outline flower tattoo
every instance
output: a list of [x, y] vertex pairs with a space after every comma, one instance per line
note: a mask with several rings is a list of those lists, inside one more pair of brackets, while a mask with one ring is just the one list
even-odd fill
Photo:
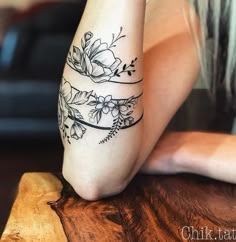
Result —
[[113, 124], [111, 129], [109, 133], [103, 140], [99, 142], [101, 144], [106, 142], [112, 138], [121, 128], [123, 126], [129, 126], [134, 122], [134, 118], [130, 115], [134, 112], [133, 111], [136, 106], [138, 99], [138, 97], [133, 97], [133, 96], [128, 99], [122, 100], [118, 100], [112, 99], [112, 98], [111, 94], [105, 97], [105, 98], [101, 96], [97, 97], [95, 96], [93, 101], [89, 102], [88, 105], [96, 107], [89, 112], [90, 120], [92, 122], [97, 121], [95, 122], [99, 123], [102, 117], [102, 113], [106, 114], [111, 114], [113, 117]]
[[106, 114], [111, 110], [109, 109], [114, 107], [114, 103], [110, 100], [112, 100], [112, 96], [110, 95], [108, 96], [105, 97], [105, 98], [101, 96], [98, 98], [97, 99], [96, 109], [100, 110], [98, 109], [102, 110], [103, 113]]
[[[137, 104], [139, 98], [142, 94], [136, 97], [133, 96], [127, 99], [116, 99], [112, 98], [112, 95], [102, 96], [98, 96], [92, 91], [89, 92], [85, 91], [81, 91], [71, 86], [72, 85], [63, 78], [59, 93], [58, 112], [58, 121], [60, 129], [61, 129], [63, 138], [68, 140], [66, 141], [71, 144], [71, 139], [77, 140], [82, 139], [86, 132], [88, 127], [108, 130], [109, 132], [106, 137], [99, 142], [99, 145], [109, 141], [113, 137], [117, 134], [120, 129], [128, 128], [138, 123], [142, 119], [142, 115], [136, 122], [132, 115]], [[107, 118], [105, 117], [110, 117], [112, 120], [112, 127], [107, 127], [99, 126], [102, 120]], [[85, 105], [88, 109], [87, 113], [82, 114], [81, 107]]]
[[[111, 82], [117, 82], [111, 80], [115, 77], [121, 77], [122, 74], [127, 73], [130, 77], [135, 71], [135, 63], [137, 60], [137, 58], [133, 59], [130, 64], [123, 64], [120, 58], [116, 57], [112, 49], [116, 47], [117, 41], [121, 39], [126, 37], [126, 35], [122, 35], [123, 28], [121, 26], [119, 34], [115, 37], [113, 33], [111, 44], [106, 43], [99, 39], [92, 41], [93, 36], [93, 32], [86, 32], [81, 40], [81, 48], [74, 46], [71, 52], [70, 50], [67, 59], [67, 64], [73, 69], [82, 75], [89, 77], [92, 81], [96, 83]], [[123, 66], [120, 68], [121, 64]]]
[[[72, 107], [73, 104], [78, 106], [84, 104], [88, 101], [90, 96], [91, 96], [92, 92], [84, 92], [80, 91], [75, 94], [73, 98], [72, 97], [72, 87], [69, 82], [65, 81], [64, 81], [61, 86], [59, 93], [58, 117], [58, 121], [60, 129], [62, 130], [63, 138], [67, 138], [68, 143], [70, 143], [70, 138], [77, 139], [75, 140], [81, 139], [86, 131], [86, 129], [81, 123], [76, 120], [78, 119], [83, 119], [83, 117], [78, 109]], [[73, 122], [71, 126], [69, 129], [69, 125], [65, 123], [67, 121], [69, 117]]]
[[[116, 136], [119, 130], [129, 128], [135, 125], [141, 121], [143, 114], [140, 115], [139, 111], [135, 111], [136, 106], [142, 94], [121, 99], [116, 99], [111, 95], [98, 95], [93, 91], [82, 91], [75, 88], [63, 78], [59, 93], [58, 112], [58, 121], [62, 136], [69, 144], [74, 140], [81, 140], [89, 131], [88, 127], [108, 131], [107, 135], [97, 143], [101, 144], [105, 143]], [[73, 46], [68, 55], [67, 60], [68, 66], [81, 75], [86, 76], [95, 83], [104, 83], [106, 82], [124, 84], [135, 84], [143, 81], [129, 82], [120, 81], [119, 78], [124, 76], [129, 77], [136, 73], [135, 66], [137, 58], [132, 59], [130, 64], [125, 63], [117, 56], [114, 50], [118, 42], [127, 36], [122, 34], [123, 28], [121, 27], [118, 35], [112, 34], [112, 39], [110, 43], [106, 43], [100, 38], [96, 39], [91, 31], [86, 32], [81, 40], [81, 47]]]

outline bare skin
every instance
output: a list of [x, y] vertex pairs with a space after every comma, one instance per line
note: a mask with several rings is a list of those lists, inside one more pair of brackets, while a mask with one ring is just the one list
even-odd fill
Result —
[[[184, 172], [199, 174], [227, 182], [236, 183], [236, 164], [235, 160], [236, 154], [235, 145], [236, 147], [236, 136], [228, 134], [217, 134], [201, 132], [171, 132], [169, 133], [164, 133], [158, 141], [153, 150], [145, 161], [143, 166], [140, 172], [151, 174], [155, 174], [159, 173], [164, 174], [168, 174]], [[171, 19], [171, 16], [165, 13], [173, 14], [173, 16], [179, 15], [179, 24], [175, 25], [175, 31], [179, 32], [181, 28], [184, 24], [181, 20], [180, 8], [176, 7], [175, 8], [176, 15], [175, 15], [170, 11], [172, 3], [154, 1], [150, 0], [147, 7], [146, 16], [145, 36], [144, 40], [145, 58], [148, 59], [148, 49], [152, 46], [159, 46], [161, 41], [166, 43], [173, 30], [171, 21], [163, 21], [167, 19]], [[151, 29], [164, 22], [165, 26], [162, 25], [163, 29], [168, 29], [168, 31], [162, 31], [162, 34], [155, 39], [152, 35], [153, 33], [149, 34]], [[157, 15], [155, 14], [158, 7], [162, 9], [161, 14]], [[192, 85], [191, 78], [187, 78], [186, 84]], [[170, 68], [174, 66], [177, 62], [173, 61], [173, 64], [170, 63]], [[158, 70], [152, 74], [157, 76], [160, 72]], [[170, 52], [169, 57], [173, 57], [173, 51]], [[194, 64], [190, 67], [195, 70], [199, 67], [194, 68]], [[178, 22], [178, 20], [172, 17], [172, 20]], [[174, 45], [183, 42], [176, 41]], [[151, 78], [145, 78], [150, 81], [154, 79]], [[166, 103], [162, 105], [166, 108]], [[158, 4], [163, 4], [162, 6], [158, 6]], [[160, 64], [156, 63], [159, 68]], [[180, 93], [184, 93], [180, 89]]]
[[236, 183], [236, 177], [235, 173], [236, 169], [236, 161], [235, 163], [236, 152], [235, 148], [236, 142], [236, 136], [227, 134], [219, 134], [200, 132], [171, 132], [163, 135], [156, 145], [153, 151], [148, 158], [141, 170], [143, 173], [152, 174], [170, 174], [184, 172], [198, 174], [231, 183]]
[[[208, 134], [192, 134], [178, 133], [165, 135], [159, 140], [170, 120], [193, 88], [199, 72], [199, 63], [195, 40], [191, 34], [186, 19], [190, 9], [186, 1], [182, 0], [173, 1], [169, 0], [149, 0], [146, 9], [146, 17], [144, 26], [145, 0], [116, 1], [104, 0], [102, 6], [94, 0], [89, 0], [82, 20], [72, 45], [79, 46], [83, 34], [89, 30], [96, 34], [100, 34], [102, 38], [108, 41], [110, 34], [110, 29], [116, 29], [122, 25], [130, 39], [121, 43], [122, 48], [118, 48], [116, 53], [123, 60], [127, 61], [134, 56], [138, 56], [137, 70], [133, 76], [135, 80], [143, 78], [143, 84], [134, 85], [130, 88], [108, 84], [94, 84], [88, 77], [81, 76], [69, 67], [65, 66], [64, 77], [69, 83], [77, 88], [83, 88], [88, 91], [93, 90], [100, 95], [105, 94], [125, 98], [143, 92], [143, 95], [136, 107], [137, 118], [144, 109], [144, 118], [134, 126], [125, 130], [120, 130], [114, 138], [102, 145], [95, 143], [104, 135], [99, 131], [86, 131], [82, 139], [72, 140], [70, 145], [64, 138], [63, 142], [65, 149], [63, 172], [64, 176], [80, 196], [88, 200], [95, 200], [121, 192], [139, 170], [146, 173], [161, 173], [192, 172], [209, 176], [215, 178], [225, 180], [228, 172], [226, 167], [222, 175], [217, 169], [209, 170], [214, 167], [216, 158], [211, 161], [212, 166], [204, 167], [204, 161], [209, 159], [207, 152], [200, 155], [196, 155], [203, 150], [198, 149], [201, 135], [208, 137]], [[186, 137], [194, 136], [194, 142], [190, 145], [185, 146], [186, 143], [175, 143], [179, 135], [184, 141]], [[221, 141], [227, 138], [228, 142], [235, 142], [235, 138], [230, 139], [225, 136], [214, 136], [209, 135], [209, 141], [216, 138]], [[220, 157], [224, 157], [223, 148], [220, 153], [215, 153], [218, 158], [217, 163], [222, 162]], [[213, 151], [219, 143], [210, 142], [209, 150]], [[197, 18], [193, 25], [197, 28]], [[189, 159], [193, 155], [199, 159]], [[233, 173], [229, 180], [233, 182]], [[105, 22], [101, 16], [106, 16]], [[179, 152], [172, 152], [181, 148]], [[142, 52], [142, 47], [144, 51], [144, 58]], [[144, 33], [144, 41], [142, 37]]]

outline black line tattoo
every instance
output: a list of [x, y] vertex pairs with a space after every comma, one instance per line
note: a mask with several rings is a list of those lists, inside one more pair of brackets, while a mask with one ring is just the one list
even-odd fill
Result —
[[[82, 75], [89, 77], [93, 82], [98, 83], [109, 82], [123, 84], [133, 84], [133, 82], [118, 82], [112, 79], [115, 77], [119, 78], [122, 74], [126, 73], [128, 76], [132, 76], [133, 73], [136, 72], [135, 65], [137, 58], [131, 60], [130, 64], [123, 64], [120, 58], [116, 57], [112, 49], [116, 47], [117, 42], [121, 39], [126, 37], [126, 35], [122, 35], [123, 28], [121, 26], [119, 34], [115, 37], [114, 32], [112, 35], [112, 40], [110, 46], [108, 43], [102, 42], [101, 38], [100, 38], [92, 42], [93, 34], [92, 32], [86, 32], [81, 40], [81, 48], [73, 46], [73, 50], [69, 52], [67, 59], [67, 63], [72, 69], [76, 71]], [[136, 83], [141, 82], [142, 80], [135, 82]]]
[[[80, 122], [80, 123], [90, 127], [93, 128], [104, 130], [109, 130], [110, 132], [111, 128], [112, 127], [109, 127], [105, 126], [105, 127], [92, 124], [84, 121], [85, 120], [77, 119], [75, 118], [76, 121]], [[123, 130], [121, 129], [126, 129], [131, 127], [135, 125], [139, 122], [140, 122], [143, 117], [143, 113], [136, 121], [131, 124], [127, 126], [123, 126], [119, 129]], [[73, 119], [74, 118], [69, 116], [69, 118]]]
[[[132, 115], [134, 111], [137, 104], [138, 100], [142, 95], [142, 93], [136, 97], [132, 96], [127, 99], [116, 99], [112, 98], [112, 95], [102, 96], [98, 96], [92, 91], [89, 92], [85, 91], [81, 91], [73, 87], [70, 83], [63, 79], [60, 89], [59, 93], [58, 112], [58, 121], [60, 129], [61, 129], [63, 138], [67, 139], [68, 143], [71, 143], [71, 139], [77, 140], [82, 139], [87, 130], [86, 126], [98, 129], [105, 130], [109, 130], [109, 133], [98, 143], [101, 144], [107, 142], [117, 134], [120, 129], [126, 129], [131, 127], [135, 125], [141, 121], [143, 114], [136, 121]], [[88, 115], [87, 119], [90, 121], [85, 121], [84, 117], [81, 113], [80, 109], [81, 105], [86, 105], [89, 109]], [[102, 120], [106, 120], [106, 116], [112, 119], [112, 126], [110, 127], [99, 126]], [[66, 123], [69, 119], [71, 124]]]
[[118, 35], [117, 36], [116, 38], [114, 32], [112, 35], [112, 41], [109, 47], [109, 48], [116, 47], [115, 43], [120, 39], [126, 37], [126, 35], [121, 35], [123, 29], [124, 28], [120, 27], [120, 31]]

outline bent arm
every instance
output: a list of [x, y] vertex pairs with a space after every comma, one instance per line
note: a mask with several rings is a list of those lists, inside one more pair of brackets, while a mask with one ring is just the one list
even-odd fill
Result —
[[236, 136], [234, 135], [199, 132], [171, 132], [163, 135], [150, 156], [142, 168], [142, 172], [155, 174], [156, 173], [176, 173], [183, 172], [199, 174], [227, 182], [236, 183]]
[[119, 192], [127, 185], [129, 176], [132, 171], [139, 153], [142, 135], [142, 125], [143, 107], [142, 102], [143, 56], [142, 52], [145, 0], [117, 0], [113, 1], [107, 0], [100, 1], [89, 0], [69, 52], [63, 75], [59, 98], [59, 124], [65, 150], [64, 154], [63, 175], [74, 188], [78, 194], [87, 199], [92, 200]]

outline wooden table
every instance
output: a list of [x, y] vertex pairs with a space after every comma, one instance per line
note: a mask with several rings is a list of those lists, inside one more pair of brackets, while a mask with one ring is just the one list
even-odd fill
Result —
[[113, 242], [118, 241], [150, 242], [159, 241], [197, 241], [201, 239], [205, 241], [211, 237], [216, 241], [236, 241], [236, 185], [224, 183], [193, 175], [159, 176], [150, 176], [138, 175], [121, 195], [95, 202], [87, 202], [76, 195], [71, 187], [59, 176], [48, 173], [25, 173], [19, 185], [19, 190], [1, 241], [47, 241], [51, 242], [70, 241], [97, 241], [101, 242], [109, 241]]

